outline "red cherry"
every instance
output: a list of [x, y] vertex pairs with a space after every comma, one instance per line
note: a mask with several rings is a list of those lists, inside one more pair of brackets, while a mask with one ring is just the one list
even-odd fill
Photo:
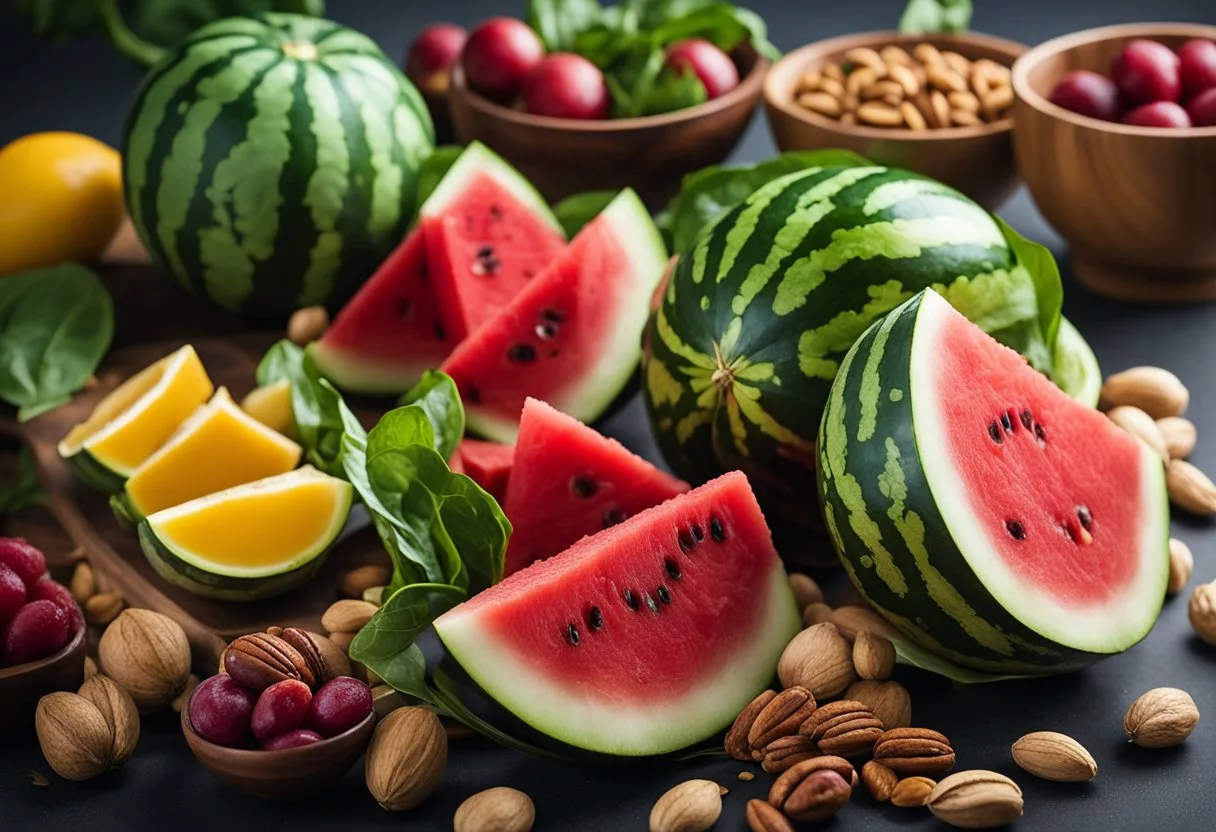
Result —
[[1183, 44], [1178, 50], [1180, 65], [1180, 73], [1184, 98], [1189, 98], [1216, 86], [1216, 41], [1204, 39], [1193, 39]]
[[245, 743], [250, 732], [250, 723], [256, 700], [255, 695], [226, 674], [219, 674], [201, 682], [190, 699], [189, 720], [196, 733], [210, 742], [229, 747], [239, 747]]
[[560, 118], [589, 120], [606, 119], [610, 113], [611, 97], [602, 72], [585, 57], [568, 53], [555, 53], [545, 58], [525, 79], [522, 90], [524, 109], [530, 114]]
[[1178, 101], [1181, 92], [1180, 57], [1163, 44], [1151, 40], [1137, 39], [1128, 43], [1116, 59], [1112, 69], [1112, 76], [1123, 98], [1131, 105], [1150, 103], [1158, 101]]
[[298, 729], [273, 738], [263, 743], [262, 749], [269, 751], [296, 748], [320, 742], [324, 740], [322, 736], [313, 731], [305, 729]]
[[1216, 86], [1201, 92], [1192, 99], [1186, 108], [1194, 127], [1207, 127], [1216, 126]]
[[447, 23], [439, 23], [424, 29], [414, 41], [409, 50], [406, 61], [406, 74], [421, 89], [428, 92], [442, 92], [448, 89], [451, 67], [458, 59], [468, 37], [466, 30], [458, 25]]
[[21, 607], [8, 624], [4, 632], [3, 643], [0, 647], [0, 665], [13, 666], [35, 661], [55, 654], [67, 644], [71, 633], [67, 614], [58, 605], [48, 600], [35, 600]]
[[517, 19], [498, 17], [485, 22], [470, 35], [461, 54], [461, 61], [469, 86], [486, 97], [501, 102], [509, 102], [517, 96], [526, 77], [544, 58], [544, 47], [538, 35], [528, 25]]
[[1125, 115], [1122, 122], [1129, 125], [1158, 128], [1187, 128], [1192, 126], [1188, 113], [1177, 103], [1166, 101], [1158, 101], [1138, 107]]
[[740, 80], [737, 67], [727, 54], [709, 41], [699, 38], [695, 38], [673, 43], [667, 50], [667, 64], [678, 72], [692, 71], [704, 86], [710, 100], [721, 96], [738, 86]]
[[49, 578], [43, 578], [37, 581], [29, 593], [29, 600], [49, 600], [64, 610], [68, 617], [70, 633], [74, 634], [84, 625], [82, 613], [71, 592], [65, 587]]
[[15, 571], [5, 564], [0, 563], [0, 632], [27, 601], [27, 591], [24, 583]]
[[10, 537], [0, 539], [0, 562], [9, 566], [22, 580], [28, 590], [46, 573], [46, 561], [42, 553], [22, 538]]
[[1071, 72], [1055, 85], [1049, 96], [1050, 102], [1070, 111], [1093, 118], [1111, 121], [1117, 120], [1120, 115], [1119, 93], [1115, 84], [1110, 78], [1088, 70], [1077, 70]]
[[364, 683], [352, 677], [336, 677], [323, 685], [313, 697], [306, 725], [326, 738], [336, 736], [359, 724], [371, 713], [373, 702], [370, 688]]
[[254, 708], [251, 719], [252, 732], [257, 739], [263, 742], [295, 730], [301, 726], [308, 714], [313, 694], [307, 684], [297, 679], [286, 679], [267, 687], [260, 695]]

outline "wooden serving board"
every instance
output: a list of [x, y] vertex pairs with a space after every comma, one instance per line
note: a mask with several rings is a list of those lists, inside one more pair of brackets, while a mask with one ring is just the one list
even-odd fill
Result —
[[[99, 376], [100, 384], [76, 397], [71, 403], [24, 424], [21, 430], [35, 455], [52, 513], [87, 559], [132, 606], [151, 609], [171, 617], [185, 629], [200, 666], [212, 673], [228, 640], [275, 625], [296, 626], [319, 632], [322, 612], [337, 599], [340, 573], [363, 564], [375, 562], [387, 563], [387, 557], [370, 527], [341, 539], [313, 580], [288, 594], [276, 598], [246, 603], [220, 601], [199, 597], [170, 584], [156, 574], [143, 555], [134, 532], [119, 525], [110, 508], [107, 497], [78, 482], [60, 458], [56, 446], [69, 429], [86, 418], [99, 400], [125, 379], [184, 344], [184, 340], [126, 347], [111, 354]], [[191, 340], [216, 386], [226, 386], [238, 401], [253, 387], [256, 364], [278, 334], [249, 334]]]

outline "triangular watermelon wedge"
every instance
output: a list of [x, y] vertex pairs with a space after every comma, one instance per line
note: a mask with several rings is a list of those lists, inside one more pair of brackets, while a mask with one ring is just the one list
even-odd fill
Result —
[[312, 349], [319, 370], [346, 391], [397, 394], [411, 388], [425, 370], [439, 365], [465, 336], [498, 313], [536, 275], [565, 248], [560, 226], [541, 197], [519, 173], [478, 142], [462, 153], [421, 208], [419, 224], [334, 319], [333, 324]]
[[604, 412], [635, 373], [640, 356], [641, 335], [648, 313], [651, 296], [668, 260], [662, 241], [642, 202], [632, 190], [625, 190], [579, 233], [571, 245], [497, 315], [467, 338], [440, 368], [454, 379], [465, 402], [468, 426], [475, 432], [500, 442], [513, 443], [526, 397], [537, 397], [584, 422], [592, 422]]
[[529, 398], [523, 408], [512, 476], [508, 484], [504, 509], [514, 528], [506, 554], [506, 574], [510, 574], [540, 559], [560, 553], [583, 537], [618, 524], [632, 516], [690, 489], [688, 484], [664, 472], [611, 439], [540, 401]]
[[513, 467], [515, 452], [514, 446], [468, 438], [460, 442], [454, 458], [459, 460], [461, 472], [466, 474], [500, 503], [504, 501]]

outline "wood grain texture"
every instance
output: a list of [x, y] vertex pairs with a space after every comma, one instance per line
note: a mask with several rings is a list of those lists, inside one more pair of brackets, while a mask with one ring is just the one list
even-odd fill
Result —
[[1132, 24], [1084, 31], [1046, 42], [1025, 54], [1014, 66], [1016, 156], [1021, 172], [1041, 212], [1071, 245], [1076, 277], [1095, 290], [1122, 299], [1146, 302], [1178, 302], [1216, 298], [1216, 127], [1173, 130], [1129, 126], [1086, 118], [1053, 105], [1046, 98], [1055, 84], [1071, 71], [1082, 68], [1107, 74], [1116, 55], [1130, 39], [1146, 37], [1174, 47], [1193, 37], [1216, 39], [1216, 26], [1196, 24]]
[[908, 49], [924, 41], [944, 50], [953, 50], [972, 60], [987, 58], [1008, 66], [1027, 48], [1020, 43], [977, 33], [957, 35], [903, 35], [894, 31], [874, 31], [843, 36], [813, 43], [791, 52], [774, 66], [764, 86], [765, 107], [775, 142], [782, 151], [833, 148], [849, 149], [882, 165], [912, 170], [939, 180], [959, 190], [991, 211], [1009, 199], [1019, 183], [1012, 150], [1013, 123], [1008, 119], [980, 126], [920, 131], [843, 124], [834, 119], [807, 110], [794, 102], [794, 92], [803, 73], [829, 62], [842, 62], [847, 51], [860, 46], [878, 49], [891, 43]]
[[83, 681], [83, 668], [87, 647], [86, 629], [82, 627], [65, 647], [54, 655], [44, 659], [9, 668], [0, 668], [0, 736], [15, 731], [28, 731], [33, 728], [31, 717], [39, 699], [48, 692], [66, 690], [75, 691]]
[[724, 161], [738, 143], [759, 100], [764, 78], [771, 64], [749, 49], [739, 50], [736, 59], [743, 75], [740, 85], [727, 94], [699, 106], [651, 117], [592, 121], [581, 121], [535, 116], [490, 102], [468, 88], [461, 68], [454, 66], [450, 102], [457, 137], [465, 143], [475, 140], [483, 142], [516, 166], [549, 201], [556, 201], [579, 191], [634, 188], [651, 210], [660, 210], [677, 190], [684, 174]]

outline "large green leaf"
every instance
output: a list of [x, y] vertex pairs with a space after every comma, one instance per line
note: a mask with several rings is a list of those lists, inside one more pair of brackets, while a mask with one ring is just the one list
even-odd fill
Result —
[[438, 370], [428, 370], [420, 381], [402, 397], [401, 404], [415, 406], [424, 413], [432, 428], [434, 449], [445, 459], [450, 459], [465, 431], [465, 415], [455, 383], [450, 377]]

